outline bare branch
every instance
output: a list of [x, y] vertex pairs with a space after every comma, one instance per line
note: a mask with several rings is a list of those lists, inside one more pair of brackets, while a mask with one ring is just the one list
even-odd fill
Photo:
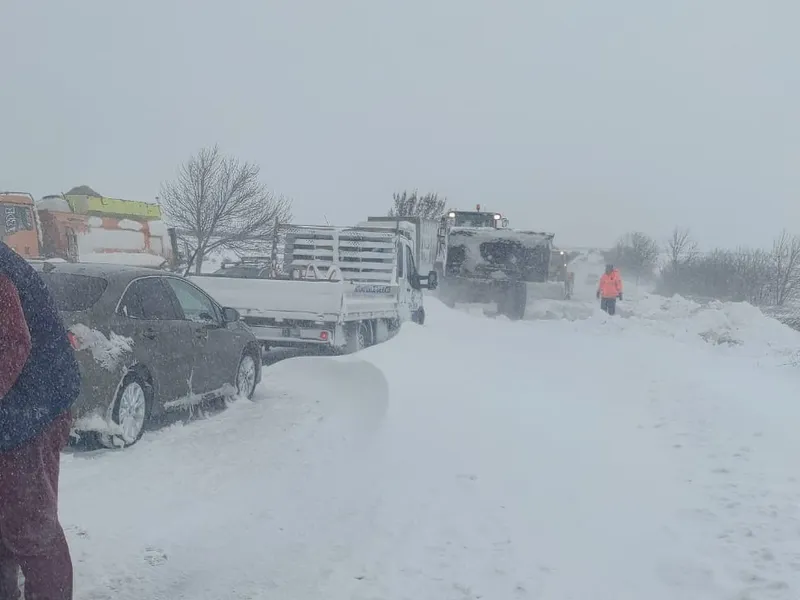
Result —
[[629, 272], [637, 279], [641, 277], [647, 278], [652, 276], [657, 265], [660, 251], [657, 242], [642, 232], [632, 232], [620, 238], [610, 254], [609, 259], [622, 270]]
[[670, 264], [674, 271], [678, 271], [681, 265], [690, 263], [697, 257], [697, 244], [692, 238], [689, 229], [682, 229], [676, 226], [667, 242], [667, 251], [669, 255]]
[[202, 149], [179, 168], [175, 180], [162, 185], [161, 196], [165, 214], [178, 231], [189, 254], [189, 270], [193, 261], [196, 272], [200, 273], [203, 261], [210, 251], [225, 249], [240, 252], [259, 250], [270, 245], [276, 223], [286, 223], [291, 217], [291, 201], [283, 196], [274, 197], [259, 180], [260, 169], [257, 165], [222, 155], [217, 146]]
[[790, 235], [785, 229], [774, 241], [771, 255], [772, 265], [772, 302], [777, 306], [783, 306], [786, 301], [797, 296], [800, 291], [800, 238]]
[[447, 199], [444, 197], [439, 197], [437, 193], [430, 193], [420, 196], [417, 190], [413, 190], [410, 194], [406, 191], [393, 194], [393, 206], [388, 213], [390, 217], [403, 216], [417, 216], [429, 219], [437, 219], [444, 214]]

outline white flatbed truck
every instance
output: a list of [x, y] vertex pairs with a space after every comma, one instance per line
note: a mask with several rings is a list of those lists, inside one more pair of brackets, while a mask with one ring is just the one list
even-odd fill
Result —
[[[408, 228], [399, 223], [394, 228], [382, 227], [285, 226], [281, 228], [283, 264], [278, 277], [226, 277], [223, 272], [207, 276], [190, 276], [192, 281], [207, 291], [220, 302], [238, 310], [243, 321], [250, 327], [265, 349], [277, 347], [327, 347], [339, 353], [350, 353], [386, 340], [405, 321], [424, 323], [423, 288], [435, 289], [437, 281], [435, 272], [422, 276], [417, 272], [414, 243], [408, 234]], [[276, 273], [277, 269], [264, 269], [265, 273]]]

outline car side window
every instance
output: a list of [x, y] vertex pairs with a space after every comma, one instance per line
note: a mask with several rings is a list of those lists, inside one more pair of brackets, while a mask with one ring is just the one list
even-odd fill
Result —
[[180, 305], [187, 320], [207, 322], [219, 322], [219, 317], [215, 305], [205, 294], [195, 287], [179, 279], [172, 277], [165, 278], [167, 283], [172, 289]]
[[120, 303], [119, 312], [124, 316], [137, 319], [143, 319], [144, 317], [140, 297], [137, 291], [138, 285], [140, 282], [135, 281], [129, 285], [124, 294]]
[[150, 320], [178, 320], [179, 316], [167, 290], [157, 277], [146, 277], [132, 282], [126, 291], [121, 302], [120, 309], [123, 315], [132, 318]]

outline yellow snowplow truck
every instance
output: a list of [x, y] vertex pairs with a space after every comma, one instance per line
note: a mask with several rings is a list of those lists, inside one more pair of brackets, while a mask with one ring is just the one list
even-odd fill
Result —
[[444, 272], [439, 274], [439, 297], [445, 304], [453, 306], [457, 303], [497, 303], [498, 313], [515, 320], [524, 318], [528, 297], [561, 299], [565, 297], [563, 283], [551, 281], [550, 268], [554, 234], [550, 233], [508, 229], [508, 220], [500, 213], [483, 211], [479, 204], [474, 211], [449, 210], [443, 218], [443, 227], [447, 233], [447, 253]]

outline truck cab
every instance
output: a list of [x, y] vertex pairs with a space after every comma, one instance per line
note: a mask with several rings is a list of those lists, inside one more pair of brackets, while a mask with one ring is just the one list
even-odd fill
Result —
[[446, 214], [445, 219], [448, 225], [452, 227], [481, 228], [504, 229], [508, 227], [509, 221], [499, 213], [482, 211], [479, 203], [474, 211], [469, 211], [451, 210]]
[[4, 242], [17, 253], [27, 259], [34, 259], [41, 258], [40, 232], [33, 196], [24, 192], [0, 192], [0, 210], [2, 210], [2, 222], [0, 226], [0, 233]]

